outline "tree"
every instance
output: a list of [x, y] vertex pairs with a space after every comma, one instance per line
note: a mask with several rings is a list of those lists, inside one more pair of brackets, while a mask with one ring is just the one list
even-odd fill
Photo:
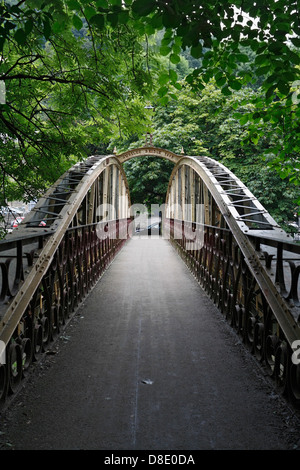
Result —
[[[132, 25], [142, 34], [150, 34], [160, 30], [164, 30], [160, 51], [163, 56], [168, 57], [171, 64], [179, 64], [181, 51], [189, 49], [192, 56], [199, 61], [199, 66], [186, 78], [193, 88], [200, 90], [214, 77], [224, 96], [230, 96], [234, 91], [239, 90], [246, 84], [256, 82], [260, 77], [263, 94], [253, 102], [255, 110], [247, 119], [252, 121], [252, 128], [249, 128], [251, 140], [255, 143], [259, 137], [264, 135], [264, 127], [260, 122], [275, 122], [277, 130], [281, 135], [280, 144], [275, 144], [269, 154], [268, 162], [284, 177], [288, 176], [295, 184], [300, 185], [299, 164], [298, 132], [300, 117], [300, 110], [298, 104], [298, 88], [300, 76], [300, 59], [298, 51], [300, 46], [300, 23], [297, 0], [264, 0], [254, 3], [249, 0], [239, 0], [224, 2], [193, 0], [136, 0], [124, 2], [118, 0], [102, 1], [95, 4], [107, 20], [112, 15], [116, 24], [125, 20]], [[163, 73], [162, 81], [158, 94], [162, 105], [166, 104], [170, 98], [174, 98], [173, 86], [178, 85], [176, 73]], [[240, 119], [244, 121], [245, 117], [241, 114]], [[241, 64], [249, 65], [241, 69]]]
[[165, 203], [166, 191], [169, 183], [170, 175], [174, 165], [172, 162], [160, 158], [148, 157], [143, 157], [139, 158], [133, 159], [124, 164], [124, 167], [130, 189], [131, 201], [132, 204], [140, 204], [145, 205], [150, 212], [152, 205], [158, 205], [160, 206]]
[[94, 150], [108, 143], [110, 138], [116, 134], [129, 135], [134, 131], [142, 132], [147, 121], [144, 111], [144, 98], [152, 89], [152, 81], [145, 65], [144, 50], [138, 41], [136, 33], [123, 25], [99, 27], [99, 17], [91, 21], [91, 11], [82, 5], [80, 18], [69, 9], [72, 4], [78, 6], [78, 2], [43, 2], [33, 0], [24, 2], [4, 2], [0, 5], [2, 54], [0, 58], [0, 78], [6, 92], [5, 101], [0, 101], [0, 175], [2, 183], [1, 206], [8, 200], [36, 198], [68, 168], [76, 161], [86, 158], [92, 145]]
[[[113, 124], [120, 123], [126, 130], [126, 123], [136, 123], [127, 130], [139, 134], [143, 128], [137, 124], [144, 120], [141, 102], [134, 101], [133, 95], [146, 96], [152, 85], [150, 75], [155, 82], [157, 70], [150, 62], [149, 36], [161, 31], [160, 53], [170, 64], [159, 72], [157, 91], [160, 105], [165, 106], [177, 97], [176, 91], [181, 89], [178, 72], [173, 66], [180, 63], [182, 51], [188, 51], [196, 61], [194, 70], [187, 74], [186, 80], [194, 91], [202, 91], [213, 78], [225, 98], [261, 79], [261, 94], [253, 96], [251, 112], [240, 111], [239, 119], [242, 126], [247, 125], [248, 137], [255, 147], [268, 131], [270, 136], [266, 160], [284, 178], [288, 177], [294, 184], [299, 184], [299, 153], [298, 142], [300, 115], [298, 103], [300, 25], [297, 0], [264, 0], [254, 3], [249, 0], [236, 0], [224, 2], [212, 0], [99, 0], [92, 1], [80, 0], [33, 0], [21, 1], [1, 3], [0, 49], [5, 60], [12, 44], [33, 70], [39, 64], [39, 78], [34, 78], [42, 86], [51, 78], [50, 83], [57, 88], [68, 87], [75, 90], [75, 128], [87, 136], [86, 120], [90, 112], [93, 123], [97, 118], [96, 129], [111, 119]], [[91, 61], [87, 70], [82, 61], [88, 45], [81, 44], [79, 57], [75, 42], [63, 42], [64, 48], [60, 51], [58, 39], [65, 40], [72, 27], [81, 33], [76, 36], [82, 38], [89, 34], [89, 57]], [[57, 58], [56, 65], [47, 61], [41, 52], [45, 47], [45, 41], [52, 46], [52, 56]], [[68, 63], [56, 74], [53, 67], [64, 63], [63, 57], [64, 51], [73, 51], [77, 52], [68, 54]], [[102, 111], [96, 116], [91, 110], [92, 95], [100, 101], [95, 106]], [[272, 142], [269, 124], [274, 127], [281, 139]], [[86, 113], [81, 114], [76, 106], [82, 96]], [[16, 65], [26, 65], [17, 58], [14, 64], [10, 64], [9, 73], [15, 72]], [[118, 63], [109, 60], [115, 52], [119, 52]], [[139, 46], [142, 40], [146, 40], [146, 50], [140, 50]], [[1, 78], [7, 83], [9, 79], [7, 69], [5, 76], [1, 71]], [[130, 113], [129, 100], [133, 99], [134, 112]], [[124, 110], [126, 118], [121, 122]], [[105, 78], [98, 82], [99, 76]]]
[[[229, 97], [225, 96], [212, 80], [203, 90], [193, 93], [191, 87], [183, 82], [181, 90], [177, 92], [177, 99], [169, 102], [165, 107], [158, 106], [153, 117], [153, 142], [155, 146], [166, 148], [180, 154], [182, 147], [186, 155], [204, 155], [221, 162], [238, 176], [254, 194], [282, 227], [291, 232], [291, 228], [287, 223], [294, 220], [297, 209], [296, 201], [298, 196], [297, 186], [292, 185], [288, 178], [283, 178], [267, 166], [262, 156], [269, 151], [270, 141], [277, 138], [273, 134], [273, 128], [270, 122], [265, 122], [265, 136], [254, 143], [248, 138], [249, 128], [253, 125], [248, 121], [241, 125], [239, 117], [253, 112], [254, 108], [252, 101], [260, 95], [261, 91], [250, 88], [245, 88], [234, 92]], [[149, 204], [160, 201], [164, 202], [169, 179], [174, 165], [169, 162], [151, 157], [128, 160], [125, 166], [134, 203]], [[140, 140], [123, 141], [122, 151], [130, 147], [142, 146], [144, 142]], [[121, 142], [114, 141], [111, 145], [117, 145]]]
[[[253, 100], [254, 110], [247, 115], [252, 124], [249, 128], [249, 136], [254, 144], [265, 134], [265, 123], [271, 123], [276, 129], [274, 134], [280, 138], [274, 142], [268, 154], [267, 162], [284, 178], [288, 177], [298, 186], [300, 182], [299, 137], [300, 109], [298, 105], [298, 89], [300, 74], [299, 66], [300, 26], [297, 1], [265, 0], [256, 3], [238, 0], [227, 2], [180, 0], [167, 1], [143, 0], [135, 0], [130, 8], [145, 28], [166, 28], [160, 51], [163, 55], [167, 55], [172, 63], [177, 63], [180, 49], [190, 48], [191, 56], [200, 60], [200, 65], [186, 78], [194, 89], [202, 90], [213, 77], [225, 96], [230, 96], [234, 91], [239, 90], [246, 84], [257, 82], [257, 76], [261, 81], [262, 94]], [[167, 100], [168, 88], [165, 83], [159, 92], [164, 104]], [[240, 117], [242, 123], [246, 122], [244, 112]], [[249, 65], [243, 69], [240, 64]], [[170, 78], [170, 84], [175, 81]]]
[[[89, 23], [89, 28], [102, 30], [107, 25], [114, 27], [121, 25], [132, 26], [139, 35], [149, 35], [164, 29], [164, 33], [160, 50], [161, 54], [169, 57], [171, 63], [175, 64], [180, 61], [180, 51], [190, 47], [192, 58], [201, 59], [201, 66], [194, 71], [190, 78], [195, 86], [201, 87], [214, 76], [224, 95], [241, 88], [243, 81], [251, 79], [251, 71], [247, 70], [237, 76], [236, 71], [239, 63], [250, 63], [252, 56], [245, 53], [245, 46], [256, 53], [254, 69], [264, 75], [263, 86], [268, 100], [277, 89], [285, 98], [291, 92], [291, 84], [299, 79], [299, 56], [294, 49], [300, 47], [300, 21], [298, 15], [298, 0], [262, 0], [256, 4], [249, 0], [238, 0], [223, 2], [195, 0], [99, 0], [88, 2], [84, 0], [51, 0], [47, 2], [37, 0], [21, 1], [7, 9], [7, 4], [13, 2], [4, 2], [2, 9], [3, 24], [0, 45], [4, 43], [14, 30], [15, 39], [22, 43], [30, 35], [35, 24], [40, 24], [40, 32], [47, 38], [63, 30], [70, 19], [67, 13], [69, 10], [74, 25], [80, 30], [83, 16]], [[174, 76], [169, 79], [174, 82]]]

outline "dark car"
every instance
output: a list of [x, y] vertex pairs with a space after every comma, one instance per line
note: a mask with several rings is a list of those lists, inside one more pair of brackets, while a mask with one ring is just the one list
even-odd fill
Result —
[[135, 232], [144, 235], [148, 234], [149, 235], [160, 235], [161, 229], [161, 223], [162, 222], [158, 221], [143, 227], [137, 226]]

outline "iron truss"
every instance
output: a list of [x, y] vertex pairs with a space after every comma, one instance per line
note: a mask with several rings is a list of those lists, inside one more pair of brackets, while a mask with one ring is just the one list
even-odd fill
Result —
[[[36, 360], [69, 319], [71, 314], [94, 284], [98, 280], [126, 239], [130, 201], [126, 178], [119, 161], [113, 156], [93, 156], [85, 161], [75, 165], [58, 180], [37, 203], [33, 209], [16, 229], [0, 242], [0, 373], [0, 405], [4, 403], [8, 395], [14, 393], [18, 388], [31, 363]], [[111, 237], [104, 237], [109, 221], [99, 210], [104, 203], [117, 206], [116, 220], [110, 225]]]
[[[17, 390], [31, 363], [37, 359], [67, 322], [72, 313], [102, 274], [130, 234], [130, 198], [122, 163], [131, 158], [147, 155], [170, 159], [174, 164], [167, 194], [163, 233], [168, 236], [199, 282], [205, 289], [246, 344], [267, 369], [283, 392], [287, 394], [297, 407], [300, 403], [300, 368], [292, 361], [293, 343], [300, 339], [299, 320], [299, 292], [300, 248], [277, 224], [243, 183], [223, 165], [207, 157], [185, 156], [147, 145], [139, 149], [132, 149], [120, 155], [93, 156], [70, 169], [48, 190], [20, 225], [0, 243], [0, 403], [5, 403], [7, 396]], [[105, 202], [116, 208], [108, 219], [97, 211]], [[110, 228], [110, 236], [99, 237], [98, 229], [105, 233], [110, 221], [114, 222]]]
[[[251, 350], [267, 368], [278, 384], [289, 396], [294, 404], [298, 406], [300, 396], [299, 365], [293, 362], [293, 347], [300, 338], [299, 317], [300, 308], [299, 294], [300, 246], [281, 228], [243, 183], [223, 165], [207, 157], [183, 157], [176, 165], [171, 176], [167, 196], [167, 209], [165, 231], [169, 232], [171, 240], [200, 283], [206, 290]], [[183, 210], [184, 217], [178, 218], [176, 212], [178, 202], [188, 205], [188, 211]], [[197, 213], [197, 204], [203, 206], [202, 218]]]

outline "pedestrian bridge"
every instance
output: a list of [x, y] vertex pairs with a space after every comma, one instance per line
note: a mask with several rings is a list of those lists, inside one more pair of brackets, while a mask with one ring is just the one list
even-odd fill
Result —
[[297, 352], [300, 348], [299, 301], [300, 246], [281, 228], [242, 182], [223, 165], [207, 157], [178, 155], [170, 151], [148, 145], [122, 153], [105, 156], [93, 156], [71, 168], [49, 189], [19, 226], [0, 243], [0, 399], [2, 406], [9, 396], [17, 392], [32, 363], [37, 360], [59, 333], [88, 293], [96, 284], [119, 251], [145, 222], [144, 209], [141, 205], [131, 205], [128, 186], [122, 164], [129, 159], [144, 156], [154, 156], [168, 159], [174, 163], [164, 206], [152, 208], [161, 220], [160, 237], [171, 243], [183, 259], [197, 280], [245, 344], [268, 371], [276, 386], [297, 408], [300, 404], [300, 367]]

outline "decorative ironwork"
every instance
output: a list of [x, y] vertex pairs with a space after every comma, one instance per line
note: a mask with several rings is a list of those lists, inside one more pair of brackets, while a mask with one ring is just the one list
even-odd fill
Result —
[[[299, 319], [300, 309], [299, 297], [300, 247], [276, 223], [250, 192], [232, 173], [219, 163], [205, 157], [184, 157], [175, 167], [170, 180], [167, 198], [167, 206], [164, 230], [167, 235], [197, 279], [251, 351], [267, 369], [281, 390], [286, 393], [295, 406], [300, 406], [300, 384], [299, 377], [300, 365], [293, 360], [293, 346], [300, 338]], [[181, 217], [178, 216], [179, 203], [181, 207]]]
[[[117, 158], [98, 156], [76, 165], [64, 175], [49, 190], [18, 228], [8, 235], [4, 241], [0, 242], [0, 264], [1, 268], [0, 289], [0, 345], [5, 346], [5, 354], [0, 352], [0, 404], [5, 402], [7, 395], [16, 392], [31, 363], [44, 351], [66, 323], [72, 313], [100, 277], [124, 243], [128, 234], [130, 200], [126, 179], [122, 168]], [[114, 214], [105, 214], [100, 210], [103, 204], [115, 208]], [[114, 218], [114, 223], [110, 224], [110, 217]]]
[[[245, 186], [224, 166], [206, 157], [191, 157], [156, 148], [151, 145], [108, 156], [94, 156], [68, 170], [47, 192], [16, 230], [0, 243], [0, 403], [4, 403], [8, 394], [15, 393], [28, 369], [66, 324], [72, 313], [102, 274], [130, 234], [130, 198], [122, 163], [131, 158], [146, 155], [167, 158], [175, 163], [168, 189], [164, 217], [163, 236], [169, 238], [200, 283], [251, 351], [267, 369], [281, 391], [287, 394], [295, 406], [300, 406], [300, 365], [292, 360], [295, 341], [300, 341], [299, 317], [300, 309], [299, 279], [300, 265], [300, 248], [277, 224]], [[98, 209], [108, 207], [107, 214]]]

